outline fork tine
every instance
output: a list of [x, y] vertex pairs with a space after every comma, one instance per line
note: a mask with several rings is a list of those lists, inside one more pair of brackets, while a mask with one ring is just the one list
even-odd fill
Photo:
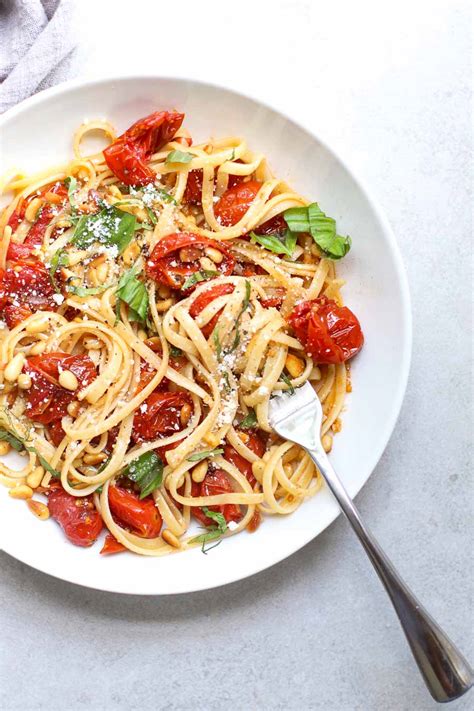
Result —
[[308, 381], [302, 386], [297, 388], [293, 394], [286, 392], [282, 395], [272, 398], [269, 404], [269, 421], [272, 427], [282, 420], [298, 412], [300, 410], [310, 404], [315, 405], [315, 401], [319, 402], [316, 393]]

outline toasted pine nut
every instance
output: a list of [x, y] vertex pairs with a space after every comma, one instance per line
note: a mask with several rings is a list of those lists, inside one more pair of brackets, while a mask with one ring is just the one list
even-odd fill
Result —
[[32, 380], [30, 375], [25, 373], [21, 373], [18, 378], [18, 388], [26, 390], [30, 388], [32, 384]]
[[204, 479], [207, 473], [208, 469], [208, 463], [205, 459], [197, 465], [192, 471], [192, 477], [193, 481], [197, 483], [201, 483]]
[[171, 288], [166, 285], [160, 285], [158, 289], [158, 293], [161, 298], [168, 298], [171, 294]]
[[36, 488], [40, 485], [43, 478], [45, 472], [43, 466], [36, 466], [30, 473], [27, 477], [26, 482], [32, 489]]
[[135, 242], [131, 242], [128, 246], [124, 251], [122, 255], [123, 260], [126, 265], [129, 266], [134, 262], [140, 253], [140, 246]]
[[192, 410], [191, 406], [189, 403], [185, 403], [182, 407], [180, 413], [180, 420], [182, 427], [186, 426], [190, 418]]
[[39, 501], [30, 498], [27, 502], [28, 507], [35, 516], [41, 520], [46, 520], [49, 518], [50, 514], [49, 510], [46, 504]]
[[66, 389], [71, 391], [75, 391], [79, 386], [78, 380], [74, 373], [68, 370], [64, 370], [60, 372], [58, 380], [60, 385]]
[[215, 264], [220, 264], [223, 260], [223, 254], [218, 250], [212, 247], [207, 247], [204, 251], [206, 256], [210, 258]]
[[47, 329], [49, 325], [48, 317], [42, 316], [33, 320], [28, 323], [25, 329], [27, 333], [39, 333]]
[[314, 366], [311, 371], [309, 376], [309, 380], [320, 380], [321, 378], [321, 371], [319, 367], [318, 366]]
[[43, 353], [46, 348], [46, 343], [42, 341], [40, 341], [31, 347], [29, 353], [32, 355], [38, 355]]
[[39, 197], [35, 197], [29, 204], [25, 211], [25, 217], [29, 222], [33, 222], [36, 220], [37, 214], [40, 208], [43, 203], [43, 199]]
[[87, 272], [87, 278], [89, 283], [94, 287], [95, 287], [99, 286], [99, 282], [97, 273], [97, 269], [94, 267], [89, 267], [88, 271]]
[[89, 338], [84, 340], [84, 346], [89, 350], [100, 350], [101, 346], [101, 344], [99, 340], [95, 338]]
[[342, 427], [342, 422], [340, 418], [338, 416], [334, 422], [332, 426], [332, 429], [334, 433], [337, 433], [341, 431]]
[[68, 253], [68, 266], [75, 266], [84, 260], [87, 254], [87, 251], [83, 250], [82, 250], [77, 251], [72, 253]]
[[247, 444], [249, 441], [250, 437], [248, 433], [244, 432], [238, 432], [237, 435], [241, 441], [245, 444]]
[[107, 459], [107, 455], [105, 453], [101, 452], [100, 453], [92, 454], [85, 454], [83, 457], [83, 462], [87, 465], [92, 465], [100, 463], [104, 461]]
[[28, 485], [22, 484], [8, 490], [11, 498], [17, 499], [21, 499], [25, 500], [31, 498], [33, 494], [33, 490]]
[[164, 312], [168, 310], [173, 304], [173, 299], [169, 298], [168, 299], [162, 300], [156, 302], [156, 308], [159, 313]]
[[11, 448], [10, 444], [6, 441], [0, 441], [0, 456], [4, 456], [5, 455], [9, 452]]
[[90, 350], [88, 354], [90, 358], [93, 362], [96, 367], [99, 363], [101, 357], [100, 350], [94, 349]]
[[52, 478], [52, 474], [50, 472], [46, 472], [42, 480], [41, 485], [41, 486], [45, 488], [49, 488], [50, 482]]
[[15, 382], [20, 374], [24, 364], [25, 360], [24, 354], [21, 352], [15, 355], [9, 362], [5, 369], [4, 373], [4, 377], [7, 382]]
[[199, 261], [202, 268], [202, 269], [210, 271], [215, 271], [215, 264], [212, 260], [207, 257], [201, 257]]
[[325, 452], [327, 453], [331, 451], [333, 442], [333, 436], [329, 434], [325, 434], [322, 438], [322, 445]]
[[181, 546], [179, 539], [168, 529], [166, 529], [162, 532], [161, 536], [163, 540], [171, 546], [175, 548], [180, 548]]
[[100, 284], [102, 284], [106, 281], [108, 273], [108, 268], [107, 264], [104, 263], [99, 265], [96, 269], [96, 273], [97, 279]]
[[62, 200], [61, 196], [57, 194], [50, 191], [47, 191], [44, 196], [47, 201], [54, 204], [60, 204]]
[[146, 341], [147, 337], [147, 334], [145, 330], [141, 329], [139, 329], [137, 333], [137, 337], [142, 341]]
[[219, 437], [215, 434], [211, 432], [212, 433], [207, 433], [203, 438], [203, 439], [206, 443], [212, 447], [217, 447], [217, 446], [220, 442], [220, 441]]
[[67, 411], [70, 416], [75, 418], [78, 414], [81, 406], [79, 402], [80, 401], [75, 400], [70, 403], [69, 403], [67, 407]]
[[194, 247], [185, 247], [180, 249], [179, 254], [179, 259], [183, 262], [192, 262], [197, 260], [201, 255], [201, 250]]
[[296, 356], [290, 353], [288, 353], [286, 358], [285, 365], [286, 368], [292, 377], [295, 378], [299, 377], [303, 372], [305, 368], [305, 364], [303, 360]]
[[148, 338], [145, 342], [145, 345], [153, 351], [157, 351], [161, 350], [161, 341], [159, 337], [150, 337], [152, 338]]

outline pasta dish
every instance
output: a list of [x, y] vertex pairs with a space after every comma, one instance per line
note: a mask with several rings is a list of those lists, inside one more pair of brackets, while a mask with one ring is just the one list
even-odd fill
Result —
[[[11, 203], [0, 213], [0, 454], [13, 449], [23, 455], [20, 469], [9, 459], [0, 461], [0, 478], [12, 498], [24, 501], [39, 519], [54, 518], [72, 543], [89, 547], [105, 529], [104, 555], [126, 550], [153, 557], [200, 545], [205, 552], [225, 537], [257, 529], [267, 516], [290, 514], [321, 488], [321, 476], [304, 450], [272, 433], [268, 420], [269, 400], [310, 381], [323, 405], [322, 443], [327, 452], [338, 429], [345, 396], [351, 389], [348, 361], [363, 347], [363, 335], [357, 318], [342, 302], [335, 263], [350, 251], [350, 238], [337, 234], [335, 221], [272, 174], [264, 156], [251, 150], [241, 137], [216, 138], [196, 146], [183, 125], [184, 114], [164, 110], [139, 120], [118, 137], [108, 121], [83, 123], [74, 136], [72, 161], [33, 176], [8, 175], [1, 190], [12, 195]], [[81, 154], [85, 137], [100, 130], [110, 144], [94, 156]]]

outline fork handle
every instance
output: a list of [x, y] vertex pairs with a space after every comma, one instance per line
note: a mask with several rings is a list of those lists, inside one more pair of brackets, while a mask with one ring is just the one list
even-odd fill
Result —
[[318, 446], [308, 452], [321, 473], [363, 546], [386, 590], [391, 600], [425, 683], [436, 702], [447, 702], [462, 696], [474, 683], [474, 673], [467, 661], [439, 626], [422, 606], [401, 578], [361, 518], [360, 514], [336, 473], [322, 447]]

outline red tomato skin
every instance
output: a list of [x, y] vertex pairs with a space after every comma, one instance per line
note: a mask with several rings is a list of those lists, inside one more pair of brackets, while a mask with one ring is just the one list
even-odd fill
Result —
[[230, 226], [234, 225], [241, 220], [253, 202], [263, 183], [256, 181], [248, 181], [250, 182], [239, 183], [225, 191], [215, 206], [214, 211], [216, 218], [221, 225], [226, 226]]
[[[0, 313], [6, 308], [5, 317], [10, 328], [16, 325], [33, 313], [39, 310], [46, 310], [55, 311], [58, 307], [53, 298], [54, 292], [49, 275], [44, 265], [36, 260], [20, 260], [14, 267], [10, 267], [5, 270], [0, 270]], [[6, 309], [7, 305], [12, 308]]]
[[107, 534], [105, 539], [104, 544], [100, 552], [101, 555], [109, 555], [118, 553], [128, 550], [121, 543], [117, 541], [111, 533]]
[[[205, 478], [200, 485], [192, 481], [192, 489], [191, 494], [193, 497], [202, 496], [212, 496], [232, 492], [234, 491], [227, 474], [222, 468], [208, 471]], [[231, 521], [238, 521], [243, 517], [239, 506], [235, 504], [226, 504], [221, 506], [209, 506], [209, 510], [222, 513], [227, 523]], [[201, 507], [192, 507], [191, 512], [203, 525], [208, 526], [215, 525], [215, 522], [204, 514]]]
[[162, 111], [153, 113], [148, 116], [137, 121], [103, 151], [106, 163], [115, 176], [127, 185], [142, 185], [152, 182], [156, 179], [156, 175], [146, 162], [161, 146], [169, 142], [180, 128], [184, 117], [183, 113]]
[[62, 487], [55, 487], [48, 491], [48, 507], [50, 514], [60, 525], [69, 541], [75, 545], [83, 547], [91, 546], [99, 535], [103, 527], [101, 516], [94, 506], [91, 496], [81, 497], [75, 497], [66, 492]]
[[125, 489], [116, 485], [110, 485], [108, 492], [110, 509], [112, 513], [118, 520], [120, 524], [128, 528], [137, 535], [144, 538], [154, 538], [158, 536], [160, 532], [162, 524], [162, 519], [156, 507], [153, 499], [150, 496], [140, 500], [134, 492]]
[[141, 442], [169, 436], [178, 432], [183, 428], [180, 421], [180, 414], [182, 406], [187, 403], [191, 405], [192, 401], [188, 393], [182, 392], [160, 392], [154, 391], [140, 407], [134, 418], [132, 433], [132, 438], [134, 442]]
[[[252, 487], [256, 484], [256, 480], [253, 474], [252, 463], [250, 462], [237, 452], [231, 444], [226, 444], [224, 448], [224, 458], [235, 466], [245, 476]], [[266, 448], [265, 443], [257, 433], [252, 431], [242, 430], [250, 436], [246, 446], [260, 458], [264, 455]]]
[[[220, 251], [224, 258], [220, 264], [216, 264], [216, 271], [223, 276], [228, 276], [232, 273], [235, 263], [235, 259], [222, 244], [216, 241], [198, 236], [192, 233], [174, 233], [165, 237], [158, 242], [147, 262], [146, 271], [148, 276], [158, 282], [170, 286], [174, 289], [181, 289], [186, 278], [202, 268], [198, 260], [191, 262], [182, 262], [179, 258], [179, 252], [182, 248], [189, 247], [203, 248], [212, 247]], [[192, 286], [184, 290], [186, 294], [190, 293], [196, 286]]]
[[[67, 196], [67, 190], [64, 184], [65, 183], [58, 182], [44, 186], [41, 189], [26, 197], [21, 199], [17, 205], [15, 211], [11, 214], [7, 224], [12, 228], [12, 232], [15, 232], [20, 223], [22, 222], [25, 216], [26, 209], [32, 200], [38, 197], [43, 197], [48, 192], [58, 195], [65, 199]], [[14, 254], [14, 247], [23, 247], [23, 245], [14, 245], [13, 243], [9, 245], [9, 249], [7, 253], [7, 259], [15, 259], [15, 256], [10, 256], [10, 251], [12, 248], [12, 255]], [[26, 244], [30, 235], [32, 227], [30, 230], [25, 240]], [[31, 254], [31, 247], [30, 245], [26, 254]]]
[[191, 205], [200, 205], [202, 200], [202, 194], [203, 172], [202, 170], [191, 170], [188, 175], [186, 186], [183, 197], [183, 203]]
[[288, 228], [285, 219], [281, 213], [268, 220], [259, 226], [257, 226], [254, 230], [255, 233], [260, 235], [283, 234]]
[[348, 307], [341, 307], [335, 301], [323, 296], [315, 300], [302, 302], [297, 305], [288, 319], [290, 325], [307, 352], [320, 364], [340, 364], [351, 358], [359, 352], [364, 343], [364, 337], [358, 319]]
[[[201, 293], [193, 302], [189, 310], [189, 312], [192, 318], [196, 318], [214, 299], [220, 296], [232, 293], [234, 290], [234, 284], [219, 284], [214, 286], [213, 286]], [[222, 308], [201, 330], [205, 338], [209, 338], [213, 331], [222, 312]]]

